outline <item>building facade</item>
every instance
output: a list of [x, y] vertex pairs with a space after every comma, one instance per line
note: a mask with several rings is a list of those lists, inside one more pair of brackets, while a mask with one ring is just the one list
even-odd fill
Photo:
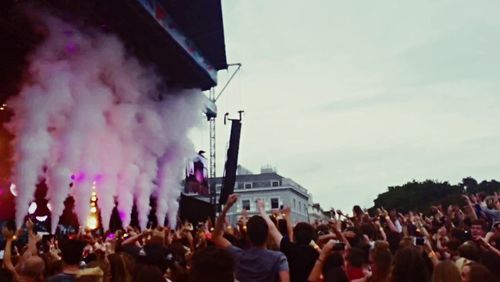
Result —
[[[237, 202], [228, 213], [229, 221], [231, 224], [235, 224], [241, 216], [243, 211], [246, 210], [249, 217], [258, 213], [256, 205], [256, 199], [262, 199], [265, 203], [266, 212], [270, 212], [287, 206], [291, 208], [291, 216], [293, 224], [300, 222], [309, 222], [309, 195], [306, 189], [291, 179], [279, 175], [274, 169], [268, 168], [263, 168], [259, 174], [254, 174], [239, 165], [237, 173], [234, 193], [240, 197]], [[215, 182], [218, 199], [222, 186], [223, 178], [216, 178]]]

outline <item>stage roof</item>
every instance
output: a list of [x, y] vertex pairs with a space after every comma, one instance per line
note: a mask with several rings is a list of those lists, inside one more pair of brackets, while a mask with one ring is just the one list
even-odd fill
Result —
[[0, 102], [5, 102], [5, 98], [17, 92], [18, 83], [25, 67], [25, 57], [34, 47], [38, 39], [22, 11], [22, 7], [28, 3], [50, 7], [66, 18], [77, 19], [81, 23], [93, 25], [118, 34], [130, 50], [143, 60], [155, 64], [167, 83], [176, 87], [209, 89], [217, 84], [217, 70], [227, 68], [221, 5], [221, 0], [76, 0], [35, 0], [27, 1], [1, 0], [0, 5], [0, 60]]

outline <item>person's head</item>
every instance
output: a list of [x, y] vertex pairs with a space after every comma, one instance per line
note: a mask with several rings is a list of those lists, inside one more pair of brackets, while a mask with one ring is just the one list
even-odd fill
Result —
[[373, 274], [373, 281], [386, 281], [387, 277], [389, 276], [392, 262], [392, 254], [390, 251], [388, 244], [381, 244], [376, 242], [374, 246], [370, 251], [369, 258], [371, 267]]
[[324, 278], [324, 282], [349, 282], [348, 277], [343, 269], [344, 263], [343, 255], [339, 252], [334, 252], [329, 256], [328, 256], [324, 263], [322, 271]]
[[144, 281], [151, 282], [164, 282], [165, 280], [162, 273], [158, 267], [147, 265], [143, 265], [143, 266], [139, 268], [137, 272], [135, 277], [134, 282], [140, 282]]
[[[499, 269], [500, 263], [500, 258], [498, 255], [491, 251], [485, 251], [481, 253], [480, 263], [490, 270], [490, 272], [498, 278], [500, 278], [500, 267]], [[500, 280], [500, 279], [497, 279], [497, 281]]]
[[463, 243], [458, 249], [459, 256], [464, 258], [468, 260], [477, 261], [478, 261], [480, 256], [480, 252], [479, 249], [475, 243], [471, 241], [466, 241], [468, 242]]
[[467, 264], [462, 267], [461, 274], [462, 282], [479, 282], [494, 281], [494, 279], [492, 273], [484, 266], [478, 263], [473, 262]]
[[234, 262], [232, 256], [227, 251], [213, 247], [209, 247], [195, 253], [193, 257], [189, 279], [190, 282], [214, 281], [227, 282], [234, 282]]
[[296, 242], [300, 244], [309, 244], [313, 238], [314, 236], [314, 228], [309, 224], [304, 222], [300, 222], [294, 227], [293, 232], [295, 239]]
[[353, 248], [351, 248], [347, 256], [347, 258], [348, 266], [354, 268], [361, 268], [365, 262], [365, 254], [363, 250], [355, 247]]
[[20, 261], [16, 266], [16, 273], [27, 281], [41, 281], [45, 268], [45, 264], [42, 258], [38, 256], [31, 256], [27, 258]]
[[63, 262], [67, 265], [79, 265], [82, 260], [83, 251], [85, 244], [84, 242], [76, 239], [68, 239], [66, 240], [62, 240], [59, 245], [62, 254], [62, 258]]
[[253, 246], [264, 246], [266, 242], [268, 235], [268, 226], [266, 222], [262, 217], [258, 215], [253, 215], [249, 220], [247, 224], [247, 231], [250, 242]]
[[363, 211], [359, 205], [355, 205], [354, 207], [353, 205], [353, 215], [357, 217], [361, 217], [363, 215]]
[[108, 260], [110, 265], [111, 277], [111, 281], [114, 282], [121, 282], [119, 281], [127, 282], [131, 282], [132, 278], [130, 271], [128, 268], [124, 258], [125, 254], [111, 254], [108, 256]]
[[484, 220], [480, 219], [478, 219], [471, 222], [471, 236], [473, 240], [477, 240], [485, 235], [486, 224]]
[[448, 260], [444, 261], [442, 261], [437, 264], [434, 268], [431, 281], [434, 282], [461, 282], [461, 278], [459, 270], [454, 263]]
[[393, 282], [413, 282], [428, 281], [429, 277], [429, 271], [420, 251], [415, 247], [400, 248], [396, 253], [393, 262], [393, 266], [390, 281]]

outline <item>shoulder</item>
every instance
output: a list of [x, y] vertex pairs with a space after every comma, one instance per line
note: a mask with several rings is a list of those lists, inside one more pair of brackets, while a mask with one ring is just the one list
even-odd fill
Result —
[[238, 256], [242, 254], [244, 251], [241, 249], [233, 245], [229, 245], [225, 250], [229, 252], [230, 254], [234, 256]]
[[268, 250], [266, 250], [266, 255], [269, 257], [276, 258], [274, 259], [281, 260], [287, 260], [287, 259], [284, 253], [280, 251]]

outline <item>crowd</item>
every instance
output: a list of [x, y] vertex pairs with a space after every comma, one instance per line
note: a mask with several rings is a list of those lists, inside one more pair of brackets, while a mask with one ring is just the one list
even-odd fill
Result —
[[[1, 259], [0, 281], [42, 281], [55, 282], [78, 281], [130, 282], [141, 281], [153, 282], [160, 281], [214, 281], [226, 282], [293, 281], [422, 282], [477, 282], [500, 281], [500, 206], [498, 195], [489, 196], [481, 195], [463, 195], [465, 205], [434, 206], [432, 215], [409, 211], [404, 213], [382, 207], [371, 214], [355, 205], [350, 216], [339, 210], [332, 213], [329, 219], [311, 224], [306, 222], [292, 223], [290, 208], [285, 208], [267, 213], [263, 200], [256, 201], [258, 214], [250, 217], [243, 214], [235, 225], [229, 225], [226, 214], [239, 198], [232, 194], [213, 225], [209, 221], [193, 225], [187, 221], [175, 230], [161, 227], [143, 231], [130, 227], [114, 232], [98, 233], [86, 230], [63, 236], [40, 236], [34, 230], [32, 221], [27, 220], [25, 229], [17, 230], [11, 223], [2, 227], [2, 234], [6, 241]], [[28, 236], [25, 245], [20, 238], [24, 236]]]

